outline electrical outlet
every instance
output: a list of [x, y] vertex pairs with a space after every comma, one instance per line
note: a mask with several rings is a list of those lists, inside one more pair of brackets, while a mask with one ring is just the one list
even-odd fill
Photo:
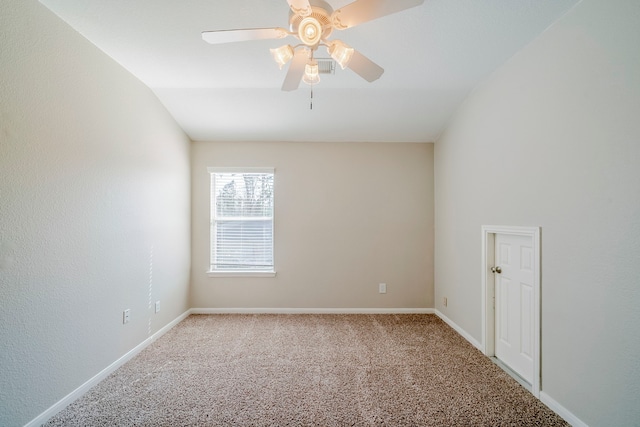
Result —
[[387, 290], [386, 283], [379, 283], [379, 293], [382, 294], [386, 293]]
[[129, 323], [130, 319], [130, 309], [125, 309], [123, 313], [123, 324]]
[[444, 297], [443, 299], [443, 303], [444, 307], [447, 307], [448, 303], [447, 297]]
[[160, 301], [156, 301], [155, 304], [155, 313], [158, 313], [160, 310]]

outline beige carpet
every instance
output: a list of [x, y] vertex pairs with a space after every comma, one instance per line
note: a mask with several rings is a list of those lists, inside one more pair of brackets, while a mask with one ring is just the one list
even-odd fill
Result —
[[46, 426], [563, 426], [567, 424], [437, 317], [433, 315], [192, 315], [49, 421]]

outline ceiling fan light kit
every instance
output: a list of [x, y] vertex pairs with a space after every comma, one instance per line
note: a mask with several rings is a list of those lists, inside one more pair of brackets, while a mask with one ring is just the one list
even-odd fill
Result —
[[322, 35], [322, 27], [316, 19], [312, 17], [307, 17], [302, 20], [298, 29], [298, 38], [306, 45], [311, 47], [316, 46], [320, 42]]
[[320, 81], [318, 65], [317, 61], [312, 60], [305, 65], [305, 72], [303, 76], [303, 82], [307, 84], [312, 86], [319, 83]]
[[311, 86], [320, 82], [317, 62], [314, 58], [314, 53], [320, 45], [326, 47], [330, 56], [339, 64], [342, 69], [349, 68], [369, 82], [377, 80], [383, 73], [384, 69], [356, 50], [340, 40], [328, 40], [334, 30], [341, 30], [423, 4], [424, 0], [357, 0], [335, 11], [325, 0], [287, 0], [290, 8], [289, 17], [289, 31], [279, 27], [269, 28], [206, 31], [202, 33], [203, 41], [213, 44], [266, 39], [277, 39], [289, 36], [295, 37], [302, 43], [295, 46], [285, 45], [270, 50], [275, 62], [281, 67], [291, 61], [281, 90], [289, 91], [297, 89], [301, 81]]
[[348, 66], [354, 53], [354, 49], [349, 46], [345, 43], [339, 40], [334, 40], [329, 44], [328, 51], [331, 57], [340, 65], [343, 70]]
[[283, 45], [278, 48], [274, 49], [269, 49], [276, 63], [279, 65], [280, 69], [288, 62], [293, 58], [294, 54], [293, 48], [289, 45]]

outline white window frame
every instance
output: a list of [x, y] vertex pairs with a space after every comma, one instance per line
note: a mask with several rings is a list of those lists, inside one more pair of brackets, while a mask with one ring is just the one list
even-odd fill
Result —
[[210, 183], [209, 187], [210, 199], [210, 233], [209, 256], [210, 261], [207, 273], [209, 277], [276, 277], [275, 260], [275, 208], [272, 216], [273, 230], [272, 243], [273, 259], [273, 268], [269, 270], [250, 271], [214, 270], [212, 266], [211, 261], [213, 254], [215, 242], [215, 237], [212, 232], [215, 212], [215, 205], [213, 188], [211, 188], [211, 175], [225, 173], [262, 173], [273, 174], [275, 179], [275, 168], [265, 167], [208, 167], [207, 169], [210, 175]]

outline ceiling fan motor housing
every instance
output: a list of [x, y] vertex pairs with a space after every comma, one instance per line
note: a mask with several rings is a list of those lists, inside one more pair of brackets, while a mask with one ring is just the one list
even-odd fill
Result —
[[289, 17], [290, 27], [290, 31], [298, 35], [301, 41], [308, 46], [312, 47], [318, 45], [320, 41], [325, 40], [331, 35], [333, 28], [331, 21], [331, 16], [333, 12], [333, 8], [326, 2], [322, 0], [310, 0], [312, 12], [309, 16], [304, 17], [291, 11]]

